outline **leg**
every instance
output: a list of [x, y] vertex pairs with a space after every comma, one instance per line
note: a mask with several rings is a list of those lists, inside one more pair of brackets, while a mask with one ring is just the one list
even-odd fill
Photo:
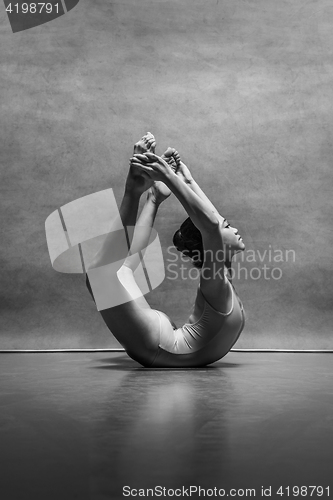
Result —
[[[140, 198], [143, 192], [154, 184], [147, 175], [138, 174], [137, 171], [130, 166], [125, 185], [125, 189], [119, 210], [122, 223], [125, 228], [135, 226], [138, 212]], [[119, 243], [119, 233], [113, 231], [111, 225], [109, 233], [105, 238], [101, 247], [87, 267], [87, 270], [105, 265], [109, 262], [118, 260], [117, 256], [122, 253], [123, 249]], [[149, 131], [142, 139], [135, 144], [134, 149], [135, 153], [146, 151], [154, 151], [156, 143], [153, 135]]]
[[[134, 278], [133, 273], [140, 262], [138, 252], [147, 245], [159, 205], [169, 194], [156, 183], [148, 193], [147, 199], [135, 228], [131, 243], [130, 252], [123, 265], [119, 270], [115, 269], [110, 273], [110, 289], [113, 296], [117, 298], [119, 305], [100, 311], [105, 323], [117, 339], [133, 358], [141, 362], [146, 360], [147, 366], [155, 355], [159, 342], [159, 321], [157, 315], [150, 307], [140, 290]], [[126, 185], [124, 197], [120, 209], [121, 217], [124, 225], [130, 224], [134, 226], [138, 209], [139, 195], [143, 182], [130, 172]], [[110, 234], [110, 236], [97, 256], [91, 269], [90, 273], [110, 259], [109, 255], [114, 253], [115, 241], [114, 234]], [[145, 184], [153, 182], [146, 178]], [[91, 291], [89, 280], [87, 284]]]
[[140, 259], [137, 249], [145, 247], [145, 239], [149, 239], [150, 232], [156, 216], [159, 205], [152, 193], [149, 193], [141, 214], [137, 222], [131, 247], [131, 255], [127, 257], [123, 265], [112, 279], [112, 293], [124, 302], [120, 305], [100, 311], [101, 314], [106, 324], [113, 334], [131, 356], [132, 357], [142, 363], [146, 360], [147, 365], [152, 361], [156, 354], [160, 339], [160, 329], [159, 319], [156, 314], [150, 307], [137, 284], [133, 274], [135, 270], [140, 263]]
[[139, 218], [135, 227], [130, 252], [130, 254], [126, 259], [124, 264], [132, 268], [133, 272], [135, 270], [139, 262], [139, 252], [147, 246], [158, 209], [159, 205], [167, 198], [170, 196], [171, 192], [162, 182], [154, 182], [153, 186], [148, 191], [146, 201]]

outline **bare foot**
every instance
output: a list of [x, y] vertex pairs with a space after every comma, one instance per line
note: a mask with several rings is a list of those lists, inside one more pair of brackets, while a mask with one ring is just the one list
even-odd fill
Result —
[[[140, 195], [152, 186], [153, 182], [147, 174], [143, 172], [139, 172], [137, 168], [133, 168], [130, 161], [130, 167], [126, 181], [125, 188], [127, 192], [131, 192], [136, 193]], [[154, 153], [156, 145], [155, 137], [148, 131], [134, 146], [134, 150], [133, 154], [143, 154], [149, 152]]]
[[161, 203], [168, 198], [171, 194], [171, 192], [169, 188], [161, 181], [154, 181], [154, 182], [153, 186], [149, 189], [148, 193], [148, 197], [152, 197], [155, 202], [159, 204]]
[[134, 145], [134, 149], [133, 154], [142, 154], [148, 152], [154, 153], [155, 152], [156, 142], [154, 135], [150, 132], [148, 132]]
[[162, 156], [162, 157], [170, 166], [174, 171], [184, 182], [189, 183], [193, 180], [192, 174], [191, 173], [187, 166], [183, 163], [177, 150], [173, 148], [169, 147]]
[[180, 156], [179, 154], [174, 148], [168, 147], [168, 149], [164, 152], [162, 156], [163, 160], [167, 162], [176, 173], [180, 164]]

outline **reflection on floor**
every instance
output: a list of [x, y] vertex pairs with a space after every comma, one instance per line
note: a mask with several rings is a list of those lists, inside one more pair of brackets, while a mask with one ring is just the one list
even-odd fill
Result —
[[[146, 488], [184, 489], [181, 497], [201, 498], [210, 494], [229, 493], [231, 488], [240, 490], [235, 498], [247, 495], [242, 490], [253, 488], [252, 498], [263, 498], [262, 489], [271, 487], [271, 498], [288, 498], [287, 486], [332, 486], [333, 403], [332, 354], [229, 353], [223, 360], [203, 369], [145, 369], [121, 353], [76, 353], [72, 354], [4, 354], [0, 356], [1, 422], [0, 448], [1, 500], [102, 500], [126, 498], [129, 489], [144, 490], [131, 492], [156, 498], [161, 490], [155, 490], [155, 497]], [[283, 487], [284, 496], [276, 494], [279, 486]], [[328, 498], [328, 490], [324, 489], [322, 498]], [[200, 497], [193, 487], [202, 488]]]

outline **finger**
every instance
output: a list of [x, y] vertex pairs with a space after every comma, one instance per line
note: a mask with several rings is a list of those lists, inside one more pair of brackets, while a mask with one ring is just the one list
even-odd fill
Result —
[[161, 158], [155, 154], [150, 152], [146, 152], [145, 155], [150, 161], [157, 161], [161, 160]]
[[133, 157], [135, 159], [146, 162], [148, 161], [148, 158], [146, 157], [146, 153], [144, 154], [134, 154]]
[[142, 168], [146, 167], [143, 163], [139, 161], [134, 158], [135, 159], [131, 159], [130, 164], [132, 166], [138, 167], [142, 167]]
[[134, 157], [130, 158], [130, 164], [132, 164], [134, 162], [141, 164], [143, 164], [142, 160], [141, 160], [137, 158]]
[[145, 155], [146, 156], [148, 160], [146, 161], [150, 164], [155, 163], [156, 166], [161, 165], [163, 165], [168, 166], [167, 162], [162, 158], [155, 154], [150, 152], [146, 152]]
[[146, 166], [143, 163], [138, 160], [134, 159], [132, 159], [131, 158], [130, 163], [131, 168], [133, 166], [137, 166], [135, 167], [139, 166], [141, 167]]
[[132, 162], [131, 165], [136, 168], [140, 169], [142, 172], [146, 172], [148, 175], [151, 172], [153, 172], [153, 169], [149, 167], [144, 166], [140, 163], [136, 162]]

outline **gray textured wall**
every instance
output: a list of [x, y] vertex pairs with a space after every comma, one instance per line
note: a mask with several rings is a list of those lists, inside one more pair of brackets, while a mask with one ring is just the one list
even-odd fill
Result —
[[[169, 145], [175, 146], [192, 169], [199, 182], [228, 219], [237, 226], [257, 262], [241, 262], [242, 267], [259, 269], [245, 279], [245, 270], [235, 282], [247, 312], [248, 322], [237, 347], [331, 348], [332, 302], [332, 125], [333, 89], [332, 85], [333, 7], [330, 0], [172, 0], [121, 0], [81, 0], [77, 7], [65, 16], [33, 29], [12, 34], [3, 5], [0, 9], [1, 65], [1, 225], [1, 349], [109, 347], [118, 345], [105, 328], [85, 288], [82, 276], [58, 274], [51, 269], [45, 241], [44, 222], [49, 214], [63, 204], [98, 190], [113, 187], [119, 201], [132, 145], [146, 130], [151, 130], [160, 142], [159, 152]], [[179, 321], [184, 320], [191, 303], [196, 283], [189, 280], [173, 281], [168, 277], [150, 298], [152, 305], [165, 311]], [[185, 214], [176, 201], [162, 207], [157, 226], [166, 254], [171, 235]], [[281, 268], [281, 279], [272, 279], [270, 274], [275, 267]], [[269, 250], [283, 259], [280, 263], [268, 258]]]

